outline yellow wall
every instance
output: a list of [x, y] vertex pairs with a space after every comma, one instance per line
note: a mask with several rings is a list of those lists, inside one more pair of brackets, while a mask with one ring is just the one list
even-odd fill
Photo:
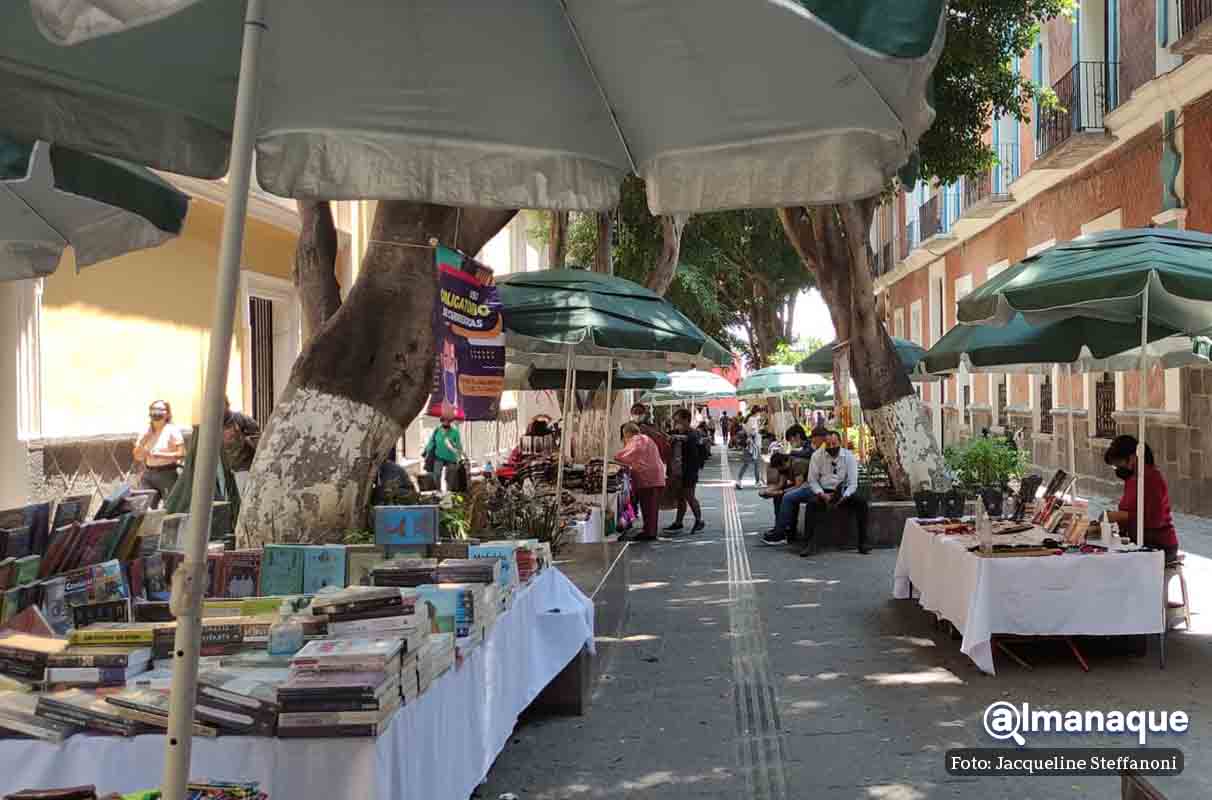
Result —
[[[223, 208], [198, 198], [191, 202], [182, 236], [156, 248], [134, 253], [93, 266], [77, 274], [70, 250], [56, 272], [46, 280], [42, 307], [41, 346], [43, 365], [43, 436], [50, 437], [138, 431], [145, 427], [148, 403], [158, 398], [171, 402], [176, 423], [188, 426], [198, 420], [215, 292], [215, 271]], [[263, 222], [248, 219], [242, 268], [290, 280], [296, 235]], [[229, 369], [228, 392], [237, 408], [241, 405], [240, 313]]]

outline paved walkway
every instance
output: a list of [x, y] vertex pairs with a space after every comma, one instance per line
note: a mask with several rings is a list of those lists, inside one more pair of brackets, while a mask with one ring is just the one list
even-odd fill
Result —
[[[1170, 799], [1212, 797], [1212, 746], [1208, 668], [1212, 663], [1212, 614], [1196, 618], [1195, 632], [1170, 637], [1168, 670], [1160, 672], [1153, 651], [1147, 657], [1087, 652], [1093, 670], [1085, 675], [1065, 653], [1045, 646], [1032, 649], [1033, 672], [999, 661], [997, 677], [983, 676], [914, 603], [889, 599], [895, 550], [827, 552], [805, 560], [784, 549], [758, 547], [757, 538], [772, 522], [771, 505], [750, 489], [733, 490], [728, 463], [711, 463], [699, 491], [709, 528], [699, 535], [633, 546], [629, 589], [630, 615], [621, 638], [602, 643], [611, 659], [594, 691], [594, 706], [586, 717], [531, 720], [521, 725], [479, 795], [492, 800], [507, 792], [537, 800], [581, 798], [839, 798], [869, 800], [1119, 798], [1117, 778], [957, 779], [943, 770], [943, 751], [955, 747], [992, 745], [981, 725], [986, 705], [999, 699], [1075, 709], [1151, 708], [1187, 710], [1192, 732], [1172, 742], [1185, 751], [1188, 769], [1182, 777], [1154, 779]], [[1212, 524], [1179, 520], [1197, 610], [1212, 580]], [[1034, 737], [1032, 745], [1078, 746], [1072, 737]], [[1130, 746], [1127, 740], [1091, 737], [1089, 744]]]

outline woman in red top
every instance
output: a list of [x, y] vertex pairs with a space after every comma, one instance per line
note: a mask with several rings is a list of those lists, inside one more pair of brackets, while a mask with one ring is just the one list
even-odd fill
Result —
[[[1146, 444], [1144, 450], [1145, 454], [1144, 477], [1144, 545], [1164, 550], [1167, 564], [1175, 559], [1178, 549], [1178, 540], [1172, 517], [1167, 485], [1163, 476], [1154, 464], [1152, 449]], [[1137, 481], [1139, 473], [1136, 452], [1138, 440], [1131, 435], [1120, 435], [1113, 440], [1105, 455], [1105, 463], [1115, 468], [1116, 476], [1124, 481], [1124, 491], [1118, 506], [1118, 511], [1108, 513], [1108, 519], [1119, 524], [1122, 532], [1134, 538], [1137, 515]]]
[[665, 465], [655, 442], [641, 431], [635, 422], [627, 422], [622, 429], [624, 448], [613, 458], [630, 469], [635, 486], [643, 521], [643, 533], [636, 540], [649, 541], [657, 539], [660, 494], [665, 486]]

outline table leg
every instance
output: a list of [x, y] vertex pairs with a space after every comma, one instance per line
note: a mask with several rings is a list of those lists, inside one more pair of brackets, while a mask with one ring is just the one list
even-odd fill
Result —
[[1088, 664], [1079, 650], [1071, 637], [1066, 637], [1066, 642], [1079, 664], [1085, 673], [1090, 671]]
[[997, 639], [993, 639], [993, 644], [998, 650], [1009, 657], [1021, 666], [1029, 671], [1033, 670], [1032, 666], [1008, 648], [1004, 643]]
[[1164, 630], [1158, 637], [1159, 641], [1159, 656], [1160, 664], [1159, 668], [1164, 670], [1166, 663], [1165, 652], [1166, 634]]

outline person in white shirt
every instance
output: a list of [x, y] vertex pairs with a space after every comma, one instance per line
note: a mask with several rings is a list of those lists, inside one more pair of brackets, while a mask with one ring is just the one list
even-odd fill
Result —
[[157, 400], [149, 406], [149, 428], [136, 442], [133, 451], [133, 460], [142, 471], [141, 486], [146, 489], [154, 489], [157, 493], [152, 506], [157, 507], [168, 498], [177, 479], [181, 462], [186, 454], [183, 436], [179, 428], [172, 423], [171, 407], [167, 401]]
[[[808, 503], [807, 535], [808, 544], [800, 554], [804, 556], [811, 555], [815, 523], [818, 515], [840, 510], [847, 511], [855, 515], [858, 531], [858, 552], [863, 554], [870, 553], [866, 540], [869, 507], [866, 500], [858, 494], [858, 463], [854, 453], [841, 447], [840, 434], [830, 430], [824, 446], [813, 453], [805, 485], [815, 500]], [[784, 496], [784, 506], [788, 502]]]

